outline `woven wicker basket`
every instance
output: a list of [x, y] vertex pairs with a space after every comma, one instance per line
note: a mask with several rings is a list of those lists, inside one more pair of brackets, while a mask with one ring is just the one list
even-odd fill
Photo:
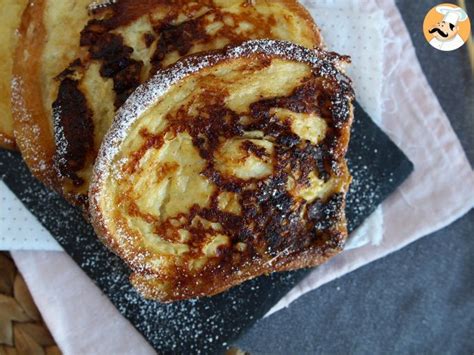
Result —
[[39, 312], [35, 304], [21, 275], [18, 271], [13, 261], [7, 253], [0, 253], [0, 355], [7, 354], [41, 354], [53, 355], [61, 353], [50, 333], [43, 321]]

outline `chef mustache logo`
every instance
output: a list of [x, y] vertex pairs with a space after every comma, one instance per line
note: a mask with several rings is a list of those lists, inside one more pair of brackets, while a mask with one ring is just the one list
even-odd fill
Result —
[[441, 51], [453, 51], [463, 46], [471, 36], [471, 27], [469, 17], [464, 9], [453, 4], [447, 3], [443, 3], [432, 8], [426, 15], [423, 25], [423, 32], [428, 43], [434, 48]]
[[448, 33], [444, 32], [439, 28], [437, 27], [435, 27], [430, 30], [429, 31], [430, 34], [436, 33], [440, 33], [438, 34], [445, 38], [448, 37]]

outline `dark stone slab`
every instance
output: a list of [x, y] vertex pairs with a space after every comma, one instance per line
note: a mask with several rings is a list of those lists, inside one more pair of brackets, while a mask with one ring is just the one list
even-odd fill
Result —
[[[78, 264], [104, 292], [123, 315], [128, 318], [131, 322], [160, 353], [207, 353], [222, 352], [228, 344], [259, 319], [300, 280], [307, 274], [310, 270], [274, 274], [252, 280], [215, 297], [169, 304], [162, 304], [142, 299], [128, 283], [129, 272], [120, 259], [106, 249], [97, 239], [92, 229], [83, 219], [80, 211], [70, 206], [57, 195], [49, 191], [32, 177], [19, 154], [0, 151], [0, 174], [11, 189], [53, 235]], [[385, 198], [399, 186], [412, 171], [413, 166], [403, 154], [357, 105], [356, 116], [348, 158], [354, 180], [347, 200], [347, 213], [350, 231], [361, 224]]]

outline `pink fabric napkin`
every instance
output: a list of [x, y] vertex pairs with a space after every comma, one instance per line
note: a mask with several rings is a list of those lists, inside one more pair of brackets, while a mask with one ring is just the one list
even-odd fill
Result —
[[[372, 261], [399, 249], [419, 238], [449, 224], [474, 206], [474, 174], [444, 112], [438, 102], [422, 72], [406, 28], [393, 0], [367, 0], [362, 2], [368, 11], [382, 9], [389, 24], [386, 28], [385, 69], [387, 75], [383, 87], [382, 127], [403, 150], [415, 165], [415, 173], [383, 204], [384, 218], [384, 238], [379, 246], [368, 246], [345, 252], [314, 271], [273, 308], [272, 312], [286, 306], [302, 294]], [[61, 349], [68, 354], [134, 353], [147, 354], [155, 353], [145, 340], [66, 254], [59, 252], [33, 252], [17, 251], [12, 254], [29, 287], [36, 302]], [[444, 174], [454, 170], [457, 174]]]

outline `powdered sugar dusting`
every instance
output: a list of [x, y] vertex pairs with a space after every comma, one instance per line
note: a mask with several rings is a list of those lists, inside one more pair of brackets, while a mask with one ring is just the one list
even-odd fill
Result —
[[[68, 147], [69, 143], [64, 133], [64, 128], [62, 124], [60, 124], [62, 111], [61, 106], [53, 107], [53, 123], [55, 128], [54, 131], [55, 140], [56, 148], [56, 155], [58, 159], [58, 163], [61, 165], [67, 165], [66, 155], [68, 151]], [[60, 169], [56, 169], [57, 173], [61, 175]]]
[[27, 121], [31, 119], [31, 116], [27, 110], [21, 93], [23, 90], [23, 82], [21, 78], [17, 76], [12, 77], [11, 86], [12, 108], [15, 112], [17, 118], [23, 121]]
[[[22, 79], [17, 76], [13, 76], [11, 83], [11, 90], [12, 112], [15, 119], [23, 125], [29, 125], [29, 128], [35, 136], [39, 136], [41, 130], [37, 123], [32, 118], [31, 114], [28, 110], [22, 93], [24, 90], [24, 84]], [[23, 139], [21, 137], [16, 137], [17, 143], [25, 156], [26, 156], [30, 169], [35, 173], [42, 173], [47, 171], [51, 168], [47, 162], [43, 159], [41, 154], [32, 154], [36, 147], [34, 142]]]
[[92, 12], [103, 9], [116, 3], [118, 1], [116, 0], [104, 0], [102, 1], [94, 1], [88, 6], [88, 10]]

